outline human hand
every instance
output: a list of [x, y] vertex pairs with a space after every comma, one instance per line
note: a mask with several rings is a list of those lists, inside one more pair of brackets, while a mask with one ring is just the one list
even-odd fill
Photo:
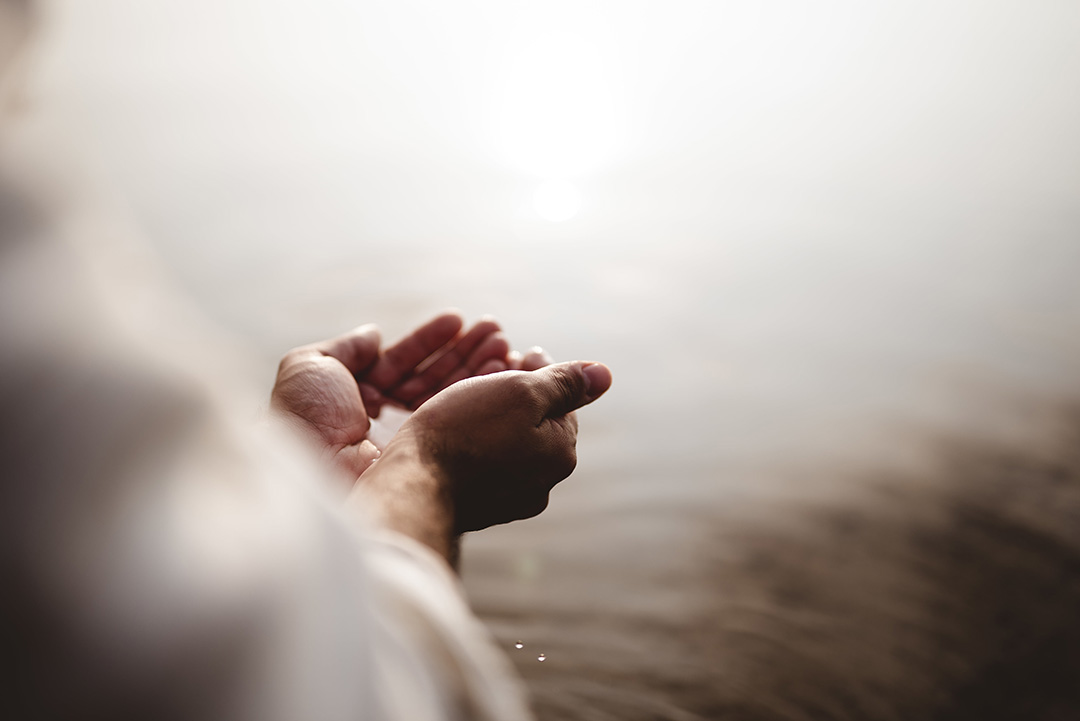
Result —
[[464, 333], [461, 315], [452, 312], [440, 314], [396, 343], [380, 351], [380, 333], [376, 325], [364, 325], [344, 335], [291, 350], [282, 359], [270, 400], [274, 411], [303, 429], [329, 458], [355, 480], [378, 458], [380, 451], [368, 438], [372, 417], [377, 417], [382, 406], [388, 403], [412, 409], [452, 383], [471, 376], [499, 371], [516, 362], [497, 323], [485, 318]]
[[547, 366], [531, 372], [515, 371], [475, 377], [449, 387], [418, 408], [387, 446], [381, 460], [363, 476], [357, 490], [379, 507], [385, 523], [427, 543], [449, 557], [457, 534], [536, 515], [546, 508], [551, 488], [571, 473], [576, 464], [577, 408], [592, 402], [611, 386], [611, 371], [603, 364], [578, 361]]

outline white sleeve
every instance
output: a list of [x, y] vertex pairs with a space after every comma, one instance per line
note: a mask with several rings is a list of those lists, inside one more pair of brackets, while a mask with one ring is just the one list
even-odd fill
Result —
[[376, 659], [378, 686], [391, 691], [392, 719], [455, 719], [512, 720], [530, 718], [520, 689], [507, 660], [494, 646], [488, 633], [468, 608], [460, 582], [442, 559], [418, 542], [397, 533], [379, 532], [365, 544], [365, 561], [374, 581], [378, 624], [383, 633], [378, 646], [395, 649], [394, 654]]
[[407, 721], [512, 720], [529, 718], [519, 685], [507, 663], [467, 605], [460, 583], [442, 559], [408, 538], [359, 526], [313, 486], [321, 471], [286, 442], [249, 444], [242, 431], [217, 416], [198, 390], [171, 387], [130, 368], [120, 375], [101, 374], [97, 360], [84, 358], [82, 371], [70, 374], [65, 364], [37, 365], [41, 378], [17, 378], [19, 368], [4, 369], [22, 388], [5, 388], [6, 412], [25, 418], [37, 407], [39, 423], [22, 424], [18, 446], [7, 445], [4, 462], [10, 472], [3, 513], [8, 603], [25, 612], [16, 642], [4, 648], [32, 676], [23, 701], [39, 718], [124, 717], [227, 719], [318, 719]]

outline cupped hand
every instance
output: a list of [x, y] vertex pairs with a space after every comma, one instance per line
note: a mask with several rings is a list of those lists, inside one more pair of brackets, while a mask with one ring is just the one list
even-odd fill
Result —
[[272, 410], [304, 430], [328, 458], [355, 479], [365, 471], [381, 452], [368, 438], [372, 417], [377, 417], [382, 406], [388, 403], [412, 410], [447, 386], [469, 377], [504, 370], [516, 361], [497, 323], [489, 319], [481, 320], [464, 333], [462, 317], [454, 311], [440, 314], [389, 347], [380, 350], [381, 335], [376, 325], [363, 325], [342, 336], [293, 349], [281, 361], [271, 397]]
[[[537, 515], [547, 506], [549, 491], [572, 472], [576, 464], [577, 409], [595, 400], [612, 385], [611, 371], [603, 364], [578, 361], [547, 366], [533, 371], [515, 371], [475, 377], [450, 386], [419, 408], [405, 423], [388, 445], [381, 461], [361, 481], [389, 498], [399, 498], [403, 487], [409, 488], [413, 500], [407, 505], [415, 507], [422, 495], [443, 499], [451, 517], [443, 526], [455, 534]], [[399, 506], [390, 515], [404, 516], [410, 510]], [[442, 540], [428, 541], [436, 548]]]

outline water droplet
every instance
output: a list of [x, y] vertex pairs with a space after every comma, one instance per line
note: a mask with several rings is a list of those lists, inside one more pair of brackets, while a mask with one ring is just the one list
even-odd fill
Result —
[[546, 660], [546, 656], [544, 653], [540, 653], [537, 658], [538, 662], [543, 662]]
[[519, 641], [515, 643], [515, 648], [520, 649], [521, 649], [525, 646], [524, 645], [521, 641]]

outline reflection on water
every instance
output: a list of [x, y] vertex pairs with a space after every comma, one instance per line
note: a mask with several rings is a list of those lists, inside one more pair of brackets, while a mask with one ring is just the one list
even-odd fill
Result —
[[717, 528], [766, 498], [788, 504], [827, 493], [833, 479], [874, 468], [924, 469], [921, 441], [936, 435], [1036, 444], [1044, 429], [1034, 409], [1080, 393], [1080, 290], [1073, 277], [1080, 266], [1080, 97], [1072, 90], [1080, 61], [1080, 6], [1054, 2], [850, 3], [751, 2], [642, 4], [368, 3], [142, 2], [103, 0], [96, 3], [56, 2], [35, 85], [35, 105], [92, 148], [179, 281], [218, 321], [244, 335], [262, 356], [267, 388], [282, 350], [374, 318], [393, 336], [444, 305], [497, 316], [520, 347], [541, 343], [557, 357], [602, 359], [616, 372], [612, 393], [582, 413], [580, 468], [540, 518], [478, 534], [466, 541], [465, 579], [473, 599], [506, 647], [523, 637], [560, 658], [553, 667], [513, 653], [547, 718], [698, 718], [723, 659], [699, 620], [716, 606]]

